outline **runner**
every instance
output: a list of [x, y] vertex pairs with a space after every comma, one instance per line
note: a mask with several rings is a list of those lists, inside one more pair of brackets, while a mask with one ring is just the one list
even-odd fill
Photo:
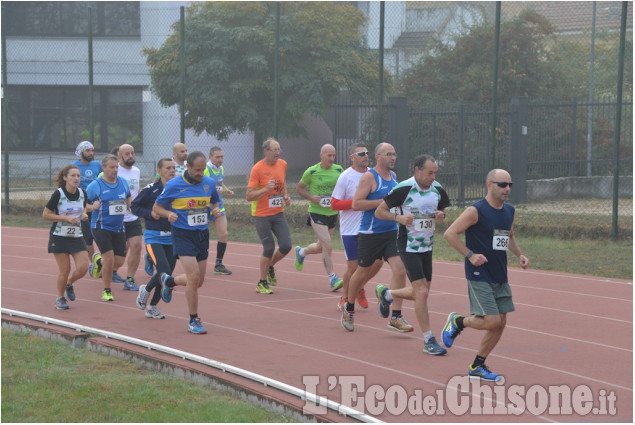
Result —
[[224, 170], [223, 166], [224, 156], [222, 149], [217, 146], [210, 148], [209, 156], [209, 160], [206, 167], [205, 175], [214, 179], [220, 199], [219, 207], [221, 211], [221, 217], [212, 217], [218, 241], [217, 240], [216, 260], [214, 270], [214, 274], [231, 275], [232, 272], [223, 265], [223, 259], [227, 247], [228, 237], [226, 210], [225, 210], [222, 198], [223, 196], [232, 197], [235, 193], [224, 184]]
[[[288, 254], [292, 247], [289, 227], [284, 214], [284, 206], [290, 206], [291, 199], [287, 192], [286, 181], [287, 162], [280, 158], [282, 152], [280, 145], [275, 139], [269, 138], [263, 144], [264, 158], [253, 166], [251, 170], [246, 195], [246, 199], [252, 203], [252, 211], [257, 231], [263, 246], [263, 251], [259, 265], [259, 281], [256, 287], [256, 291], [263, 294], [273, 294], [269, 285], [276, 286], [278, 282], [275, 273], [274, 265]], [[278, 242], [278, 250], [275, 249], [274, 234]]]
[[173, 249], [186, 273], [173, 277], [165, 273], [160, 273], [162, 300], [167, 303], [171, 302], [173, 288], [177, 285], [185, 287], [185, 296], [190, 317], [188, 327], [188, 331], [195, 334], [205, 334], [207, 331], [198, 315], [198, 289], [203, 285], [205, 277], [209, 247], [209, 238], [208, 219], [210, 212], [216, 217], [220, 217], [219, 198], [213, 179], [204, 175], [206, 164], [205, 155], [199, 151], [194, 151], [187, 156], [187, 169], [183, 176], [169, 180], [153, 206], [153, 211], [161, 218], [167, 218], [172, 225]]
[[[58, 266], [57, 289], [58, 296], [55, 302], [55, 308], [62, 310], [69, 309], [67, 301], [74, 301], [76, 297], [74, 291], [73, 284], [87, 273], [89, 261], [81, 225], [81, 221], [87, 221], [85, 192], [80, 188], [81, 170], [75, 165], [67, 165], [58, 172], [56, 179], [58, 189], [54, 191], [44, 209], [42, 216], [45, 220], [53, 221], [50, 231], [48, 247], [48, 252], [53, 254]], [[75, 264], [75, 270], [71, 275], [71, 256]]]
[[[396, 161], [397, 155], [392, 145], [388, 143], [379, 143], [375, 150], [376, 166], [364, 174], [361, 178], [352, 202], [353, 210], [363, 210], [358, 239], [359, 247], [358, 267], [352, 276], [349, 284], [346, 307], [342, 312], [341, 325], [348, 331], [354, 331], [354, 313], [355, 299], [359, 292], [369, 280], [374, 270], [372, 266], [378, 260], [382, 259], [388, 262], [392, 272], [391, 289], [405, 288], [406, 271], [397, 251], [397, 224], [393, 221], [386, 221], [375, 218], [375, 210], [383, 201], [383, 197], [391, 191], [397, 184], [396, 175], [392, 170]], [[388, 328], [402, 332], [410, 332], [414, 329], [405, 319], [401, 313], [402, 300], [397, 298]]]
[[[344, 310], [347, 299], [349, 281], [358, 266], [358, 233], [363, 211], [356, 211], [352, 209], [353, 198], [360, 179], [368, 169], [369, 161], [369, 153], [363, 143], [359, 143], [352, 146], [349, 150], [351, 166], [342, 173], [338, 179], [332, 194], [331, 209], [340, 211], [340, 232], [345, 252], [347, 268], [343, 276], [342, 295], [337, 305], [340, 311]], [[362, 308], [368, 308], [368, 302], [366, 298], [364, 287], [358, 291], [357, 301]], [[383, 264], [382, 260], [378, 259], [373, 264], [370, 279], [375, 276]]]
[[[88, 141], [84, 141], [79, 143], [76, 149], [75, 154], [79, 159], [71, 163], [79, 168], [81, 175], [80, 187], [85, 191], [88, 185], [98, 177], [102, 170], [101, 164], [98, 161], [94, 160], [94, 147], [92, 143]], [[93, 239], [90, 226], [92, 217], [92, 212], [89, 207], [87, 210], [88, 219], [81, 221], [82, 233], [88, 251], [89, 259], [94, 255]]]
[[383, 317], [388, 317], [391, 303], [396, 299], [414, 300], [416, 317], [424, 338], [423, 352], [432, 355], [444, 355], [447, 351], [438, 344], [431, 330], [427, 302], [431, 286], [432, 272], [432, 258], [435, 224], [442, 221], [445, 217], [444, 209], [450, 205], [449, 198], [442, 186], [435, 181], [438, 165], [435, 159], [429, 155], [420, 155], [414, 158], [414, 176], [398, 184], [377, 208], [374, 214], [377, 218], [388, 221], [393, 220], [399, 223], [397, 247], [412, 287], [391, 290], [382, 285], [377, 285], [376, 292], [379, 302], [379, 310]]
[[106, 154], [101, 162], [103, 172], [102, 176], [91, 183], [87, 189], [87, 200], [93, 203], [93, 212], [91, 224], [92, 233], [100, 252], [93, 255], [91, 273], [94, 278], [101, 276], [104, 283], [104, 289], [102, 295], [103, 301], [114, 301], [111, 289], [112, 271], [124, 264], [126, 252], [126, 242], [124, 224], [124, 215], [129, 209], [131, 198], [129, 187], [125, 179], [117, 176], [118, 164], [117, 157], [111, 154]]
[[295, 247], [295, 266], [298, 271], [302, 270], [306, 255], [321, 253], [323, 264], [327, 274], [331, 291], [336, 291], [342, 287], [343, 281], [339, 279], [333, 269], [332, 252], [332, 236], [337, 222], [338, 212], [331, 208], [331, 195], [339, 177], [344, 170], [340, 165], [334, 164], [336, 153], [335, 149], [331, 144], [326, 144], [321, 147], [320, 154], [320, 162], [306, 169], [296, 189], [297, 193], [302, 197], [310, 201], [308, 209], [307, 225], [311, 226], [318, 240], [304, 248], [299, 246]]
[[152, 259], [153, 264], [157, 264], [156, 272], [149, 281], [147, 285], [141, 285], [136, 303], [140, 309], [145, 310], [150, 293], [155, 292], [150, 302], [150, 306], [144, 315], [149, 318], [162, 319], [166, 316], [156, 307], [161, 297], [160, 273], [172, 274], [176, 262], [176, 258], [173, 253], [173, 243], [170, 222], [165, 218], [160, 218], [152, 209], [156, 200], [163, 190], [166, 183], [175, 177], [175, 165], [173, 160], [169, 158], [160, 159], [157, 165], [157, 171], [161, 179], [145, 187], [131, 205], [132, 212], [144, 219], [145, 223], [144, 241], [146, 245], [146, 255]]

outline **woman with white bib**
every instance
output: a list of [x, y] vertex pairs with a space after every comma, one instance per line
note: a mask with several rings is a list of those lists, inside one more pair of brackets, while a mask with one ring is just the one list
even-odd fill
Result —
[[[73, 283], [81, 278], [87, 273], [89, 262], [88, 253], [81, 229], [81, 221], [89, 219], [86, 213], [86, 193], [79, 187], [81, 176], [79, 168], [75, 165], [67, 165], [60, 170], [56, 178], [58, 188], [52, 195], [45, 207], [42, 216], [46, 220], [53, 221], [50, 231], [48, 247], [48, 252], [53, 254], [57, 263], [59, 271], [57, 279], [57, 298], [55, 304], [56, 309], [65, 310], [69, 308], [67, 301], [75, 301]], [[75, 264], [75, 270], [71, 274], [71, 256]]]

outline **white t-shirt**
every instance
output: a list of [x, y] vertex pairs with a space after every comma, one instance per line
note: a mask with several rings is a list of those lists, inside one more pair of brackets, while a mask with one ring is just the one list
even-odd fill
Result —
[[[351, 167], [349, 167], [340, 175], [332, 193], [332, 197], [341, 200], [352, 200], [360, 180], [364, 173], [357, 171]], [[340, 215], [340, 235], [357, 235], [361, 221], [362, 211], [355, 211], [351, 209], [339, 211]]]
[[[140, 187], [140, 172], [139, 167], [133, 166], [129, 169], [124, 168], [119, 165], [118, 170], [118, 176], [126, 180], [129, 186], [131, 195], [131, 201], [135, 199], [138, 195]], [[124, 217], [124, 222], [131, 222], [136, 220], [139, 218], [137, 216], [129, 212], [127, 212]]]

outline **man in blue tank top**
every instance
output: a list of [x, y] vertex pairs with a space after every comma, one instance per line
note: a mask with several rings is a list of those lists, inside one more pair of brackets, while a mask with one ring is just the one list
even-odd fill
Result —
[[[507, 274], [507, 249], [517, 256], [521, 267], [526, 270], [529, 266], [529, 260], [522, 252], [516, 240], [513, 229], [514, 207], [506, 203], [512, 188], [511, 176], [506, 170], [494, 169], [487, 174], [486, 182], [488, 191], [486, 197], [469, 206], [445, 232], [444, 237], [452, 247], [465, 257], [465, 272], [468, 283], [470, 303], [470, 315], [465, 317], [453, 312], [449, 316], [442, 332], [443, 343], [449, 348], [463, 329], [467, 327], [486, 331], [474, 361], [469, 367], [468, 376], [488, 381], [500, 381], [503, 377], [493, 372], [485, 365], [485, 359], [497, 344], [501, 337], [506, 324], [506, 314], [515, 310]], [[465, 232], [466, 243], [462, 242], [459, 235]]]
[[[392, 269], [391, 289], [405, 288], [406, 271], [401, 259], [397, 250], [397, 223], [393, 221], [386, 221], [375, 217], [375, 210], [383, 201], [383, 197], [389, 193], [398, 183], [393, 169], [396, 161], [397, 155], [393, 146], [388, 143], [379, 143], [375, 149], [376, 166], [368, 171], [361, 177], [353, 199], [353, 210], [363, 211], [359, 230], [358, 247], [358, 267], [350, 279], [347, 297], [347, 302], [342, 310], [341, 323], [345, 330], [354, 332], [354, 309], [356, 296], [373, 275], [377, 268], [372, 266], [378, 261], [386, 260]], [[413, 327], [408, 324], [401, 314], [402, 298], [394, 301], [394, 307], [388, 328], [402, 332], [413, 332]], [[388, 317], [389, 312], [382, 312], [383, 317]]]

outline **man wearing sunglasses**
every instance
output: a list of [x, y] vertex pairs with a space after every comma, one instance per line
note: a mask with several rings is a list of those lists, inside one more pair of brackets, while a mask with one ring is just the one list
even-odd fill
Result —
[[[355, 143], [349, 150], [349, 157], [352, 165], [344, 171], [338, 179], [332, 194], [331, 209], [340, 211], [340, 234], [344, 248], [347, 267], [343, 277], [342, 295], [338, 303], [339, 310], [343, 312], [348, 296], [348, 287], [350, 279], [358, 266], [358, 233], [363, 211], [356, 211], [352, 209], [353, 196], [361, 178], [368, 170], [369, 160], [369, 153], [363, 143]], [[358, 304], [364, 309], [368, 308], [368, 302], [363, 287], [359, 291], [357, 297]], [[383, 262], [377, 259], [372, 267], [371, 278], [380, 270]]]
[[[486, 358], [500, 340], [506, 324], [506, 314], [515, 310], [507, 273], [507, 251], [510, 251], [519, 258], [520, 265], [524, 270], [529, 267], [529, 260], [522, 252], [514, 235], [513, 226], [515, 208], [506, 203], [510, 194], [512, 185], [510, 173], [501, 169], [494, 169], [488, 173], [486, 180], [487, 188], [487, 196], [469, 206], [445, 232], [444, 237], [452, 247], [465, 257], [465, 269], [470, 301], [470, 315], [462, 316], [454, 312], [450, 314], [442, 332], [443, 343], [449, 348], [464, 328], [470, 328], [486, 331], [474, 361], [469, 367], [468, 376], [488, 381], [496, 381], [503, 380], [501, 376], [489, 370], [485, 363]], [[465, 244], [458, 235], [465, 232]]]
[[321, 161], [305, 170], [296, 190], [300, 196], [310, 201], [308, 209], [307, 225], [311, 226], [318, 240], [304, 248], [299, 246], [295, 247], [295, 266], [298, 271], [302, 270], [306, 255], [321, 253], [324, 267], [329, 280], [330, 291], [336, 291], [342, 287], [343, 281], [339, 279], [333, 269], [332, 252], [332, 236], [337, 222], [338, 212], [331, 208], [331, 199], [333, 190], [338, 179], [343, 171], [343, 167], [335, 163], [336, 151], [333, 145], [327, 143], [321, 147], [320, 154]]

